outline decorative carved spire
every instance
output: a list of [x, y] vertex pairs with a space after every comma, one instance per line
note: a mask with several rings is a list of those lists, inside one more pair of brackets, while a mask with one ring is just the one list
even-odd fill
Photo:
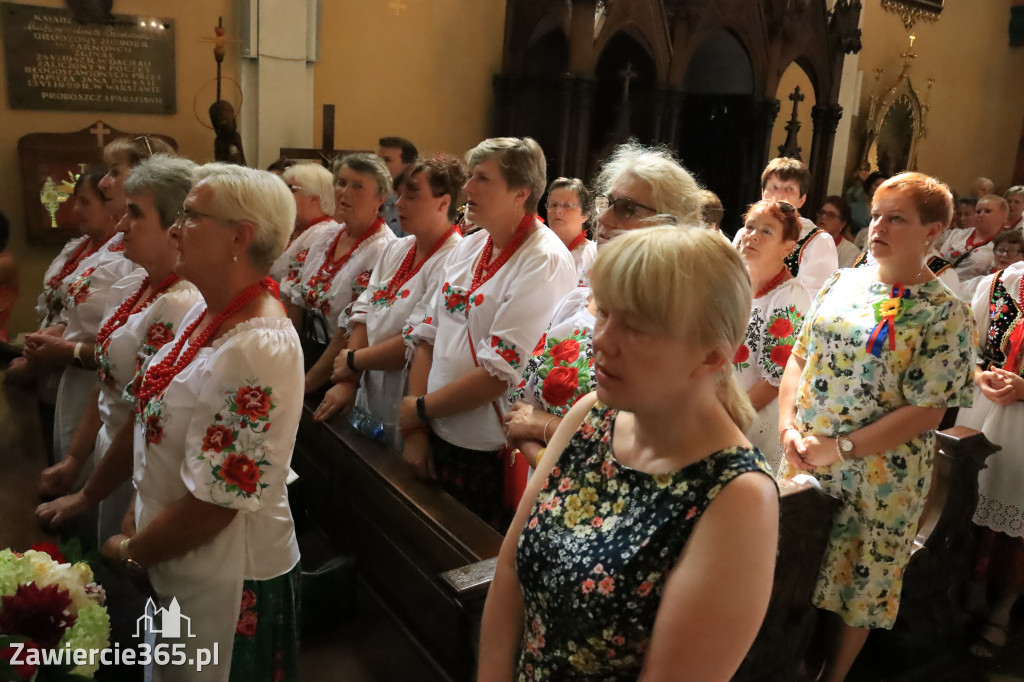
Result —
[[800, 87], [796, 86], [795, 90], [787, 98], [793, 103], [791, 117], [785, 126], [787, 132], [787, 136], [784, 144], [779, 146], [779, 156], [802, 160], [801, 152], [801, 148], [798, 143], [798, 133], [801, 127], [798, 114], [799, 103], [805, 101], [805, 95], [800, 91]]

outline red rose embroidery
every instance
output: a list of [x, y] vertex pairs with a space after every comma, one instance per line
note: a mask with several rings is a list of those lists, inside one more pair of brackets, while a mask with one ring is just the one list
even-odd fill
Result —
[[250, 495], [256, 493], [261, 475], [260, 469], [253, 460], [244, 455], [236, 454], [229, 454], [222, 465], [217, 475], [229, 485], [237, 486], [243, 492]]
[[492, 335], [491, 339], [490, 344], [492, 348], [497, 347], [500, 345], [501, 341], [500, 337], [496, 336], [497, 335]]
[[484, 300], [484, 296], [482, 294], [478, 294], [473, 300], [473, 305], [477, 306], [477, 307], [481, 306]]
[[88, 298], [90, 293], [90, 289], [88, 284], [86, 284], [76, 288], [74, 296], [74, 301], [77, 306], [85, 302]]
[[552, 348], [550, 352], [556, 364], [559, 362], [563, 362], [567, 364], [575, 362], [578, 359], [580, 347], [578, 342], [574, 339], [569, 338], [563, 341]]
[[173, 340], [173, 334], [169, 325], [161, 323], [155, 323], [148, 328], [147, 333], [147, 344], [154, 347], [155, 349], [159, 349], [168, 342]]
[[387, 295], [386, 289], [378, 289], [373, 293], [372, 302], [374, 303], [378, 302], [382, 300], [386, 299]]
[[298, 263], [303, 264], [306, 262], [308, 251], [308, 249], [304, 249], [296, 254], [295, 262]]
[[206, 436], [203, 439], [201, 449], [205, 451], [210, 451], [221, 452], [226, 448], [233, 444], [234, 440], [232, 430], [222, 425], [208, 427]]
[[258, 619], [257, 614], [253, 611], [246, 611], [240, 614], [236, 629], [236, 634], [242, 636], [251, 638], [256, 634]]
[[547, 338], [545, 332], [542, 336], [535, 348], [532, 352], [532, 355], [537, 356], [542, 355], [546, 345]]
[[245, 386], [238, 389], [236, 396], [236, 409], [238, 414], [249, 418], [250, 420], [255, 421], [268, 416], [270, 405], [270, 394], [258, 386]]
[[159, 417], [155, 415], [147, 416], [145, 423], [145, 439], [147, 444], [159, 444], [162, 440], [164, 431], [160, 423]]
[[505, 361], [511, 365], [515, 366], [519, 361], [519, 357], [514, 349], [501, 349], [498, 353]]
[[782, 345], [780, 344], [773, 348], [770, 354], [771, 361], [776, 365], [781, 367], [785, 367], [794, 347], [790, 344]]
[[575, 395], [579, 385], [577, 368], [560, 366], [552, 369], [543, 381], [542, 398], [551, 406], [567, 406]]
[[370, 281], [371, 275], [371, 271], [363, 271], [357, 276], [356, 281], [356, 285], [363, 288], [367, 287]]
[[257, 599], [254, 591], [249, 589], [244, 589], [242, 595], [240, 607], [240, 612], [245, 611], [249, 609], [256, 604]]
[[740, 346], [737, 350], [733, 360], [733, 364], [743, 363], [748, 360], [750, 355], [750, 350], [745, 344]]
[[793, 324], [786, 318], [779, 318], [769, 327], [768, 332], [776, 338], [786, 338], [792, 335], [793, 331]]

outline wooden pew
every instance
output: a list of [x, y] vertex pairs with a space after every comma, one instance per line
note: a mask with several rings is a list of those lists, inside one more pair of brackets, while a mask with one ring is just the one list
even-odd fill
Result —
[[[364, 439], [340, 419], [326, 425], [313, 423], [306, 408], [293, 467], [306, 481], [310, 512], [341, 551], [354, 555], [362, 589], [360, 596], [393, 619], [435, 679], [472, 680], [482, 608], [502, 537], [446, 494], [413, 478], [398, 455]], [[935, 652], [951, 648], [962, 628], [957, 591], [966, 578], [971, 520], [977, 500], [977, 477], [986, 457], [997, 449], [978, 432], [958, 427], [940, 433], [940, 451], [915, 550], [907, 570], [900, 617], [892, 633], [880, 633], [881, 640], [892, 636], [896, 652], [903, 652], [906, 669], [918, 674], [925, 662], [942, 659]], [[810, 600], [837, 502], [810, 485], [781, 481], [780, 544], [772, 597], [763, 626], [735, 680], [804, 680], [812, 678], [806, 658], [819, 620]], [[426, 679], [423, 669], [410, 671], [401, 679]]]
[[[383, 679], [448, 680], [472, 680], [474, 672], [475, 647], [483, 601], [493, 568], [493, 560], [484, 580], [480, 578], [481, 567], [466, 568], [496, 557], [503, 537], [439, 488], [416, 480], [398, 455], [364, 438], [340, 418], [324, 425], [311, 421], [312, 406], [306, 405], [292, 464], [303, 482], [304, 513], [318, 525], [338, 551], [354, 557], [359, 581], [359, 612], [355, 617], [356, 631], [363, 624], [359, 619], [392, 620], [400, 641], [381, 642], [377, 653], [390, 659], [372, 663], [389, 668]], [[404, 651], [403, 657], [395, 654], [397, 647]]]

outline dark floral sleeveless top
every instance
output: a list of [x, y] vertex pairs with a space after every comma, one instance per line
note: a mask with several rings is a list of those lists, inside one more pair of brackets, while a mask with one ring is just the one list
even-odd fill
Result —
[[981, 363], [985, 368], [993, 364], [1001, 368], [1006, 364], [1006, 352], [1009, 346], [1010, 335], [1017, 326], [1022, 323], [1022, 312], [1006, 288], [1001, 280], [1004, 271], [1000, 270], [994, 276], [990, 294], [990, 314], [989, 327], [984, 346], [981, 350]]
[[724, 486], [740, 474], [759, 470], [770, 477], [772, 472], [757, 449], [737, 447], [719, 451], [674, 473], [650, 475], [619, 464], [610, 448], [616, 412], [598, 401], [572, 439], [540, 493], [518, 543], [515, 561], [525, 603], [525, 627], [517, 669], [518, 680], [573, 680], [606, 681], [635, 680], [640, 673], [665, 584], [701, 514]]
[[810, 240], [823, 231], [821, 228], [815, 228], [809, 231], [807, 235], [798, 240], [791, 253], [785, 257], [784, 262], [790, 273], [794, 278], [798, 274], [803, 252]]
[[[948, 269], [952, 267], [951, 263], [937, 255], [933, 255], [927, 262], [927, 266], [933, 274], [937, 276], [944, 272]], [[860, 267], [868, 265], [867, 257], [867, 253], [863, 252], [856, 258], [851, 267]]]

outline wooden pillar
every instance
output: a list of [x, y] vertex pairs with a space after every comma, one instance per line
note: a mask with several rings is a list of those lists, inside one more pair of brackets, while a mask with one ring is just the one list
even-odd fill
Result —
[[811, 115], [813, 126], [812, 149], [807, 163], [812, 175], [812, 181], [805, 212], [808, 214], [820, 206], [820, 202], [825, 195], [832, 160], [833, 146], [838, 125], [843, 113], [842, 107], [837, 104], [829, 105], [816, 105], [812, 108]]

